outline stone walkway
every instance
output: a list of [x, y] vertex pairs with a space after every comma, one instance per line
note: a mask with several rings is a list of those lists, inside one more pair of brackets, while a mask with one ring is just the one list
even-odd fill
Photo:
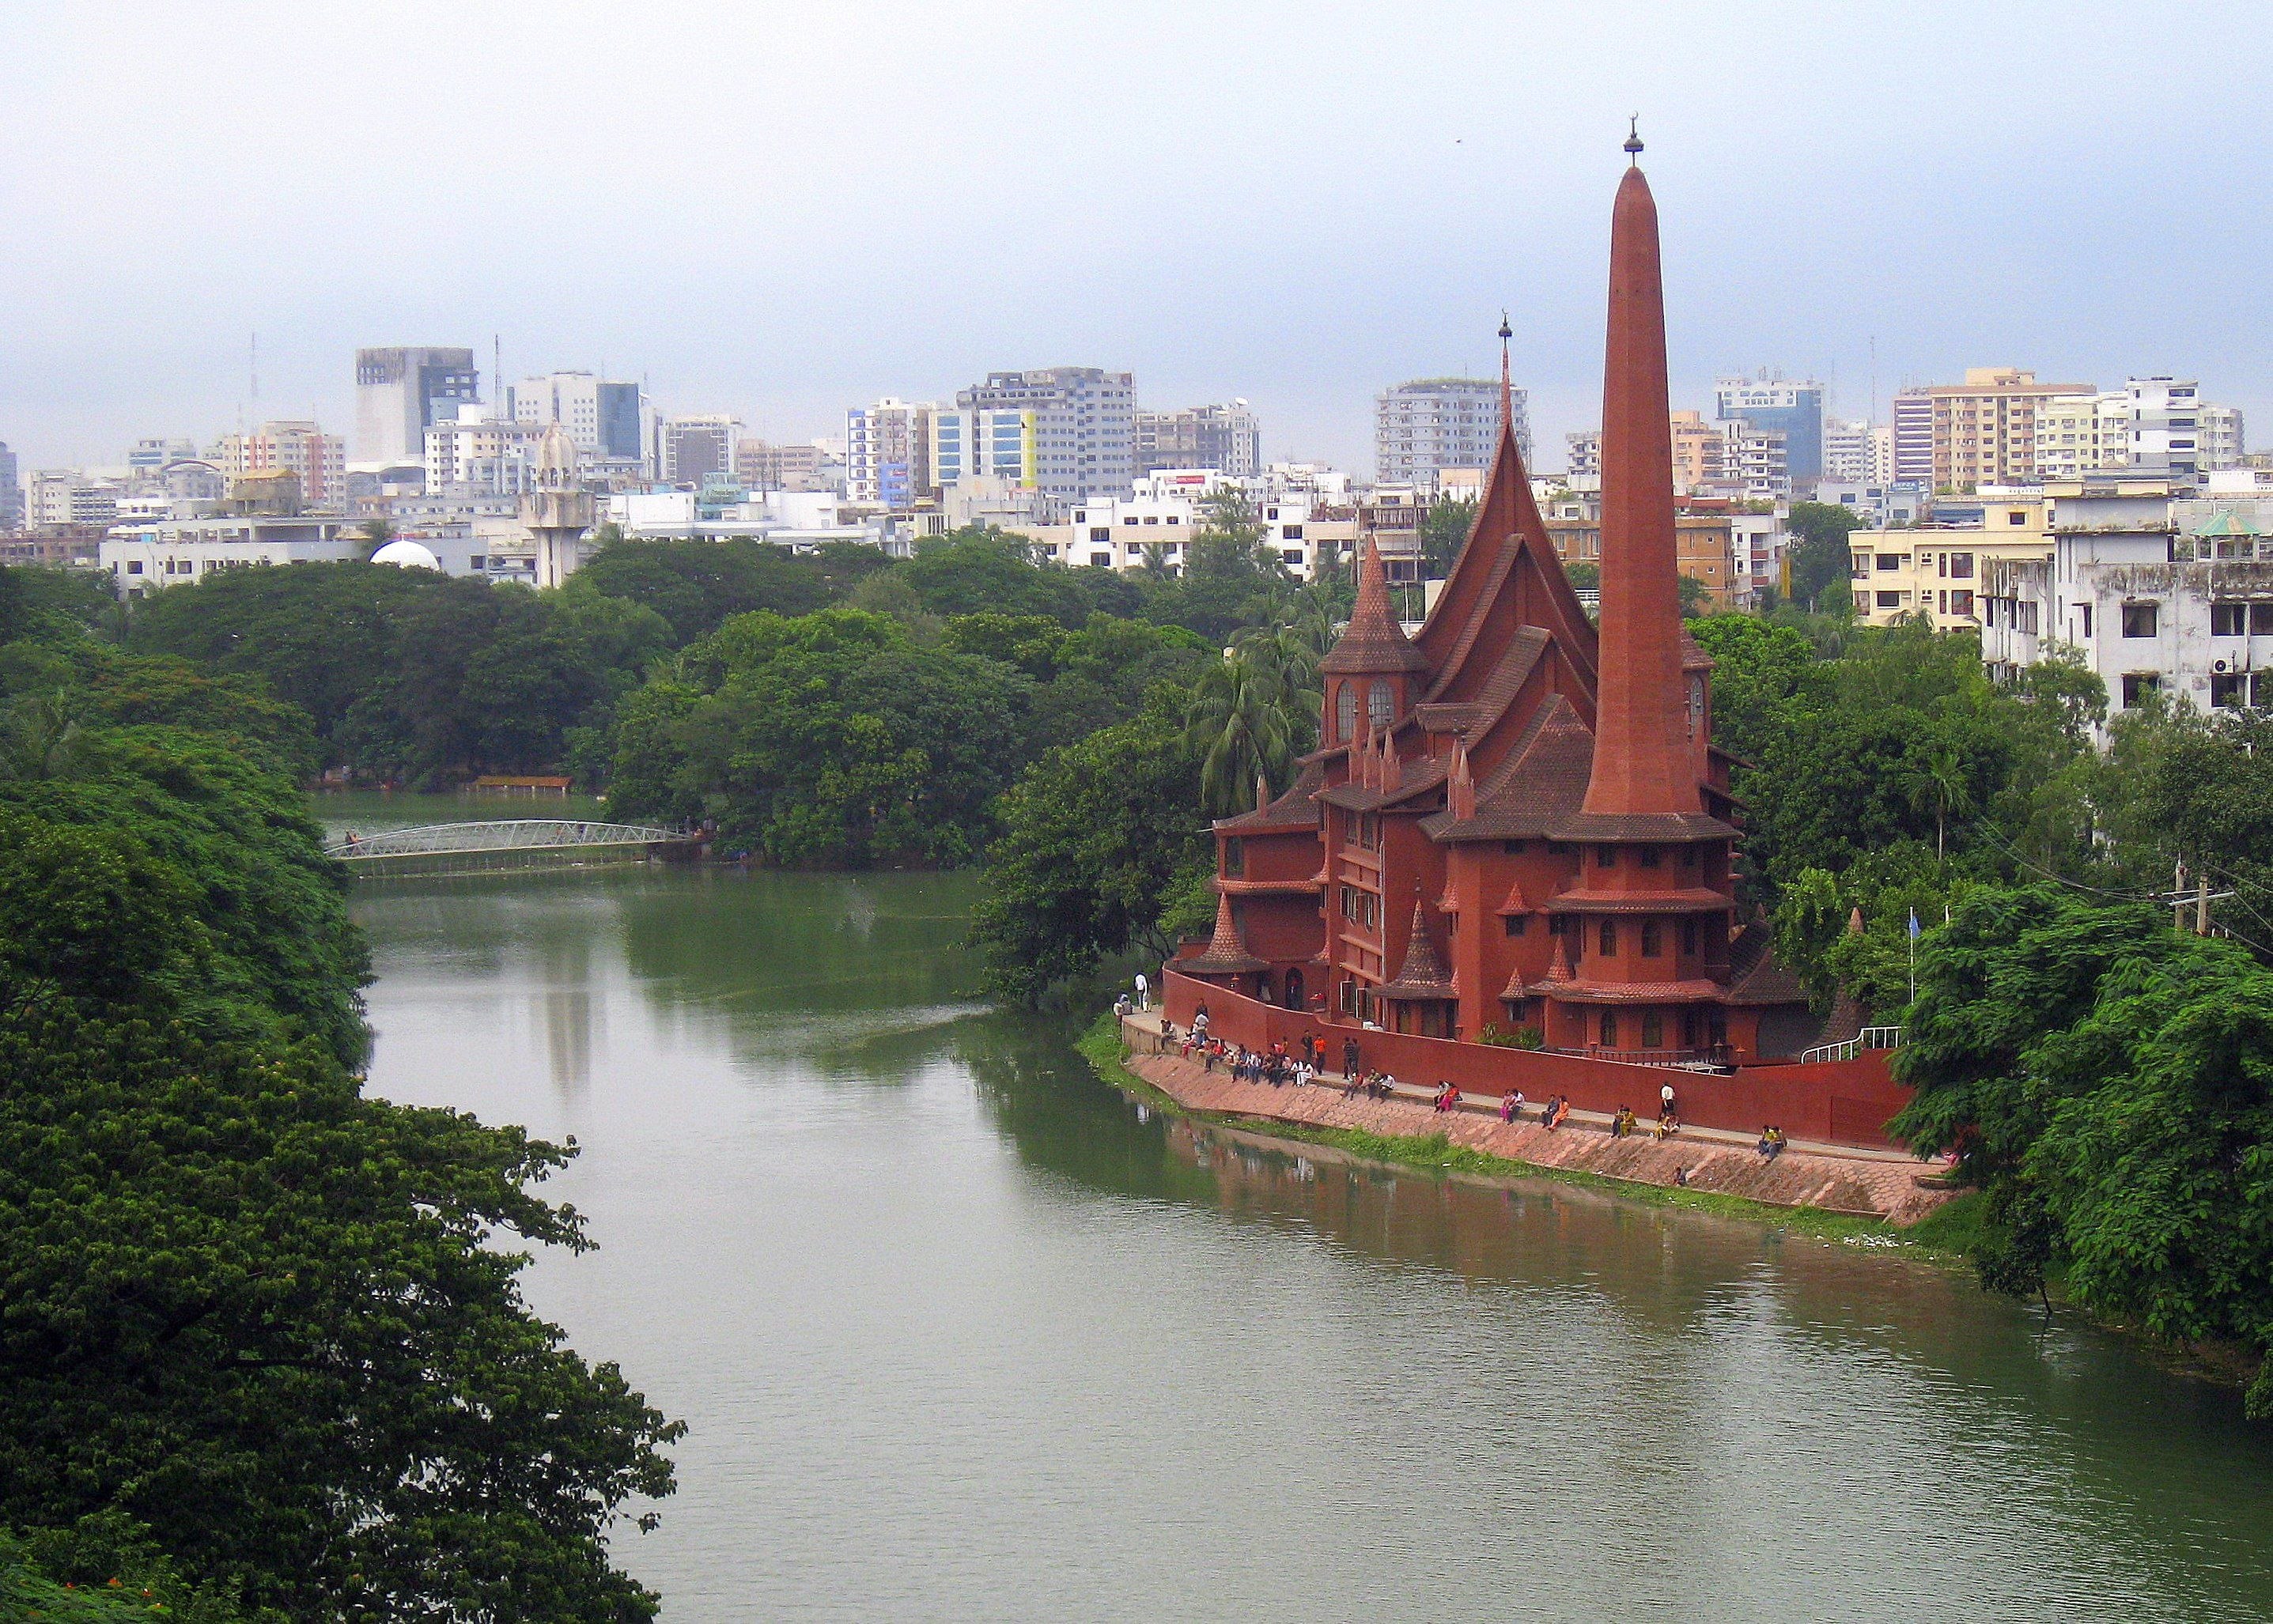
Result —
[[1135, 1050], [1127, 1063], [1133, 1072], [1189, 1109], [1219, 1114], [1406, 1137], [1444, 1133], [1454, 1143], [1510, 1160], [1635, 1182], [1672, 1186], [1677, 1170], [1686, 1170], [1688, 1186], [1774, 1205], [1814, 1208], [1884, 1218], [1898, 1225], [1916, 1223], [1949, 1198], [1952, 1192], [1920, 1187], [1917, 1179], [1930, 1169], [1905, 1154], [1795, 1143], [1774, 1160], [1762, 1159], [1750, 1141], [1728, 1134], [1688, 1129], [1664, 1141], [1643, 1133], [1623, 1139], [1611, 1136], [1604, 1116], [1575, 1112], [1552, 1133], [1537, 1123], [1535, 1104], [1526, 1108], [1530, 1119], [1507, 1125], [1497, 1119], [1497, 1102], [1469, 1101], [1452, 1112], [1436, 1112], [1420, 1089], [1384, 1101], [1345, 1095], [1336, 1082], [1303, 1087], [1234, 1081], [1220, 1066], [1212, 1074], [1198, 1061], [1150, 1051], [1159, 1041], [1156, 1025], [1125, 1022], [1124, 1036]]

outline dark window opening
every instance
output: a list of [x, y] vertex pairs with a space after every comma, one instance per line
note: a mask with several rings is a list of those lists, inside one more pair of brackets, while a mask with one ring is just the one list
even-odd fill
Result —
[[1617, 925], [1614, 920], [1605, 919], [1601, 922], [1599, 929], [1599, 952], [1604, 955], [1611, 955], [1617, 953]]
[[1616, 867], [1616, 847], [1605, 845], [1596, 849], [1596, 860], [1598, 868], [1608, 869]]
[[1504, 917], [1504, 935], [1508, 938], [1520, 938], [1526, 934], [1527, 924], [1527, 916], [1516, 914]]
[[2158, 633], [2158, 604], [2152, 602], [2127, 602], [2121, 605], [2121, 636], [2127, 639], [2153, 638]]
[[1644, 869], [1655, 869], [1661, 866], [1661, 850], [1654, 847], [1643, 847], [1639, 853], [1639, 866]]
[[1605, 1047], [1616, 1047], [1618, 1040], [1617, 1014], [1615, 1011], [1606, 1009], [1601, 1013], [1600, 1022], [1601, 1044]]
[[1642, 1015], [1640, 1024], [1640, 1044], [1644, 1050], [1654, 1050], [1662, 1047], [1663, 1040], [1662, 1017], [1658, 1012], [1647, 1012]]
[[1640, 952], [1643, 957], [1661, 957], [1662, 946], [1661, 924], [1655, 920], [1645, 920], [1640, 925]]
[[1229, 837], [1223, 842], [1223, 872], [1227, 878], [1240, 878], [1244, 876], [1244, 851], [1243, 840], [1238, 837]]

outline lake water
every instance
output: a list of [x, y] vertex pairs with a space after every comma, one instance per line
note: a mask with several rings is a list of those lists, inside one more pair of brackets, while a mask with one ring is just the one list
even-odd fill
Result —
[[1641, 1207], [1558, 1184], [1502, 1190], [1317, 1162], [1161, 1119], [1099, 1082], [1072, 1049], [1066, 1019], [987, 1014], [970, 997], [967, 878], [791, 876], [660, 868], [364, 885], [354, 904], [376, 950], [374, 1090], [580, 1140], [582, 1157], [549, 1188], [589, 1214], [597, 1254], [540, 1261], [529, 1283], [534, 1304], [689, 1427], [658, 1533], [623, 1536], [622, 1560], [665, 1597], [665, 1619], [1835, 1620], [2254, 1620], [2273, 1617], [2273, 1444], [2230, 1392], [2165, 1373], [2110, 1336], [1980, 1294], [1963, 1275], [1755, 1224]]

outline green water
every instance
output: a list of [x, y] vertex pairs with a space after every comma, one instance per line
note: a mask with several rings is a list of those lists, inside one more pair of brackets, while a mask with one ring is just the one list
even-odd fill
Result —
[[1070, 1048], [1069, 1021], [982, 1013], [961, 938], [973, 887], [961, 876], [825, 877], [648, 869], [369, 886], [355, 904], [376, 948], [377, 1090], [579, 1138], [585, 1154], [552, 1188], [589, 1215], [599, 1253], [538, 1263], [534, 1303], [690, 1426], [659, 1532], [624, 1538], [623, 1560], [664, 1594], [666, 1620], [1287, 1619], [2235, 1620], [2273, 1618], [2273, 1446], [2228, 1392], [2171, 1375], [2073, 1319], [1984, 1298], [1963, 1276], [1870, 1251], [1545, 1185], [1506, 1192], [1313, 1162], [1162, 1120], [1098, 1082]]

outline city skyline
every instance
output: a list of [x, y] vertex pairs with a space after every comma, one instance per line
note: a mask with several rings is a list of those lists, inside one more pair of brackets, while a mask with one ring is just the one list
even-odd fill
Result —
[[[1599, 225], [1580, 206], [1616, 169], [1627, 114], [1639, 109], [1678, 273], [1669, 287], [1676, 401], [1709, 406], [1714, 378], [1767, 365], [1824, 380], [1833, 412], [1884, 421], [1893, 389], [1994, 364], [2058, 378], [2174, 372], [2262, 419], [2273, 394], [2260, 311], [2217, 300], [2269, 246], [2239, 146], [2201, 143], [2176, 169], [2148, 148], [2082, 140], [2092, 114], [2119, 115], [2142, 66], [2181, 71], [2207, 101], [2239, 91], [2266, 19], [2238, 6], [2197, 6], [2105, 35], [2094, 9], [2014, 5], [1989, 19], [1944, 4], [1795, 29], [1787, 6], [1655, 6], [1653, 27], [1535, 8], [1455, 7], [1429, 19], [1317, 16], [1262, 4], [1213, 11], [1205, 47], [1192, 46], [1174, 12], [1086, 19], [1044, 33], [1019, 6], [911, 10], [891, 27], [807, 12], [692, 11], [644, 20], [649, 50], [610, 52], [604, 16], [568, 11], [543, 31], [417, 6], [386, 17], [251, 8], [237, 28], [35, 9], [0, 22], [0, 124], [40, 160], [0, 177], [20, 247], [0, 278], [15, 317], [0, 340], [0, 433], [28, 467], [115, 460], [132, 439], [306, 416], [348, 430], [357, 347], [469, 345], [486, 376], [498, 335], [508, 378], [577, 367], [641, 380], [669, 413], [730, 413], [772, 440], [831, 433], [849, 404], [891, 393], [940, 398], [993, 370], [1077, 364], [1132, 372], [1148, 409], [1246, 397], [1265, 425], [1268, 455], [1368, 465], [1374, 395], [1412, 377], [1490, 373], [1503, 305], [1542, 447], [1593, 423], [1600, 392]], [[1150, 178], [1121, 158], [1204, 116], [1241, 162]], [[391, 98], [337, 95], [376, 59], [456, 99], [414, 131]], [[1086, 90], [1049, 142], [1001, 139], [1000, 107], [1078, 80]], [[452, 131], [468, 148], [521, 153], [527, 171], [504, 188], [480, 165], [424, 165], [417, 153]], [[705, 147], [744, 161], [708, 169], [699, 195], [652, 167], [656, 151]], [[952, 175], [924, 163], [918, 128], [985, 157]], [[115, 119], [84, 97], [73, 64], [111, 64]], [[742, 71], [786, 62], [754, 105], [724, 92]], [[247, 338], [259, 332], [261, 394], [249, 399]], [[1380, 120], [1347, 119], [1347, 99], [1384, 108]], [[717, 95], [684, 93], [694, 60]], [[1497, 64], [1471, 82], [1446, 63]], [[856, 119], [884, 138], [844, 140]]]

